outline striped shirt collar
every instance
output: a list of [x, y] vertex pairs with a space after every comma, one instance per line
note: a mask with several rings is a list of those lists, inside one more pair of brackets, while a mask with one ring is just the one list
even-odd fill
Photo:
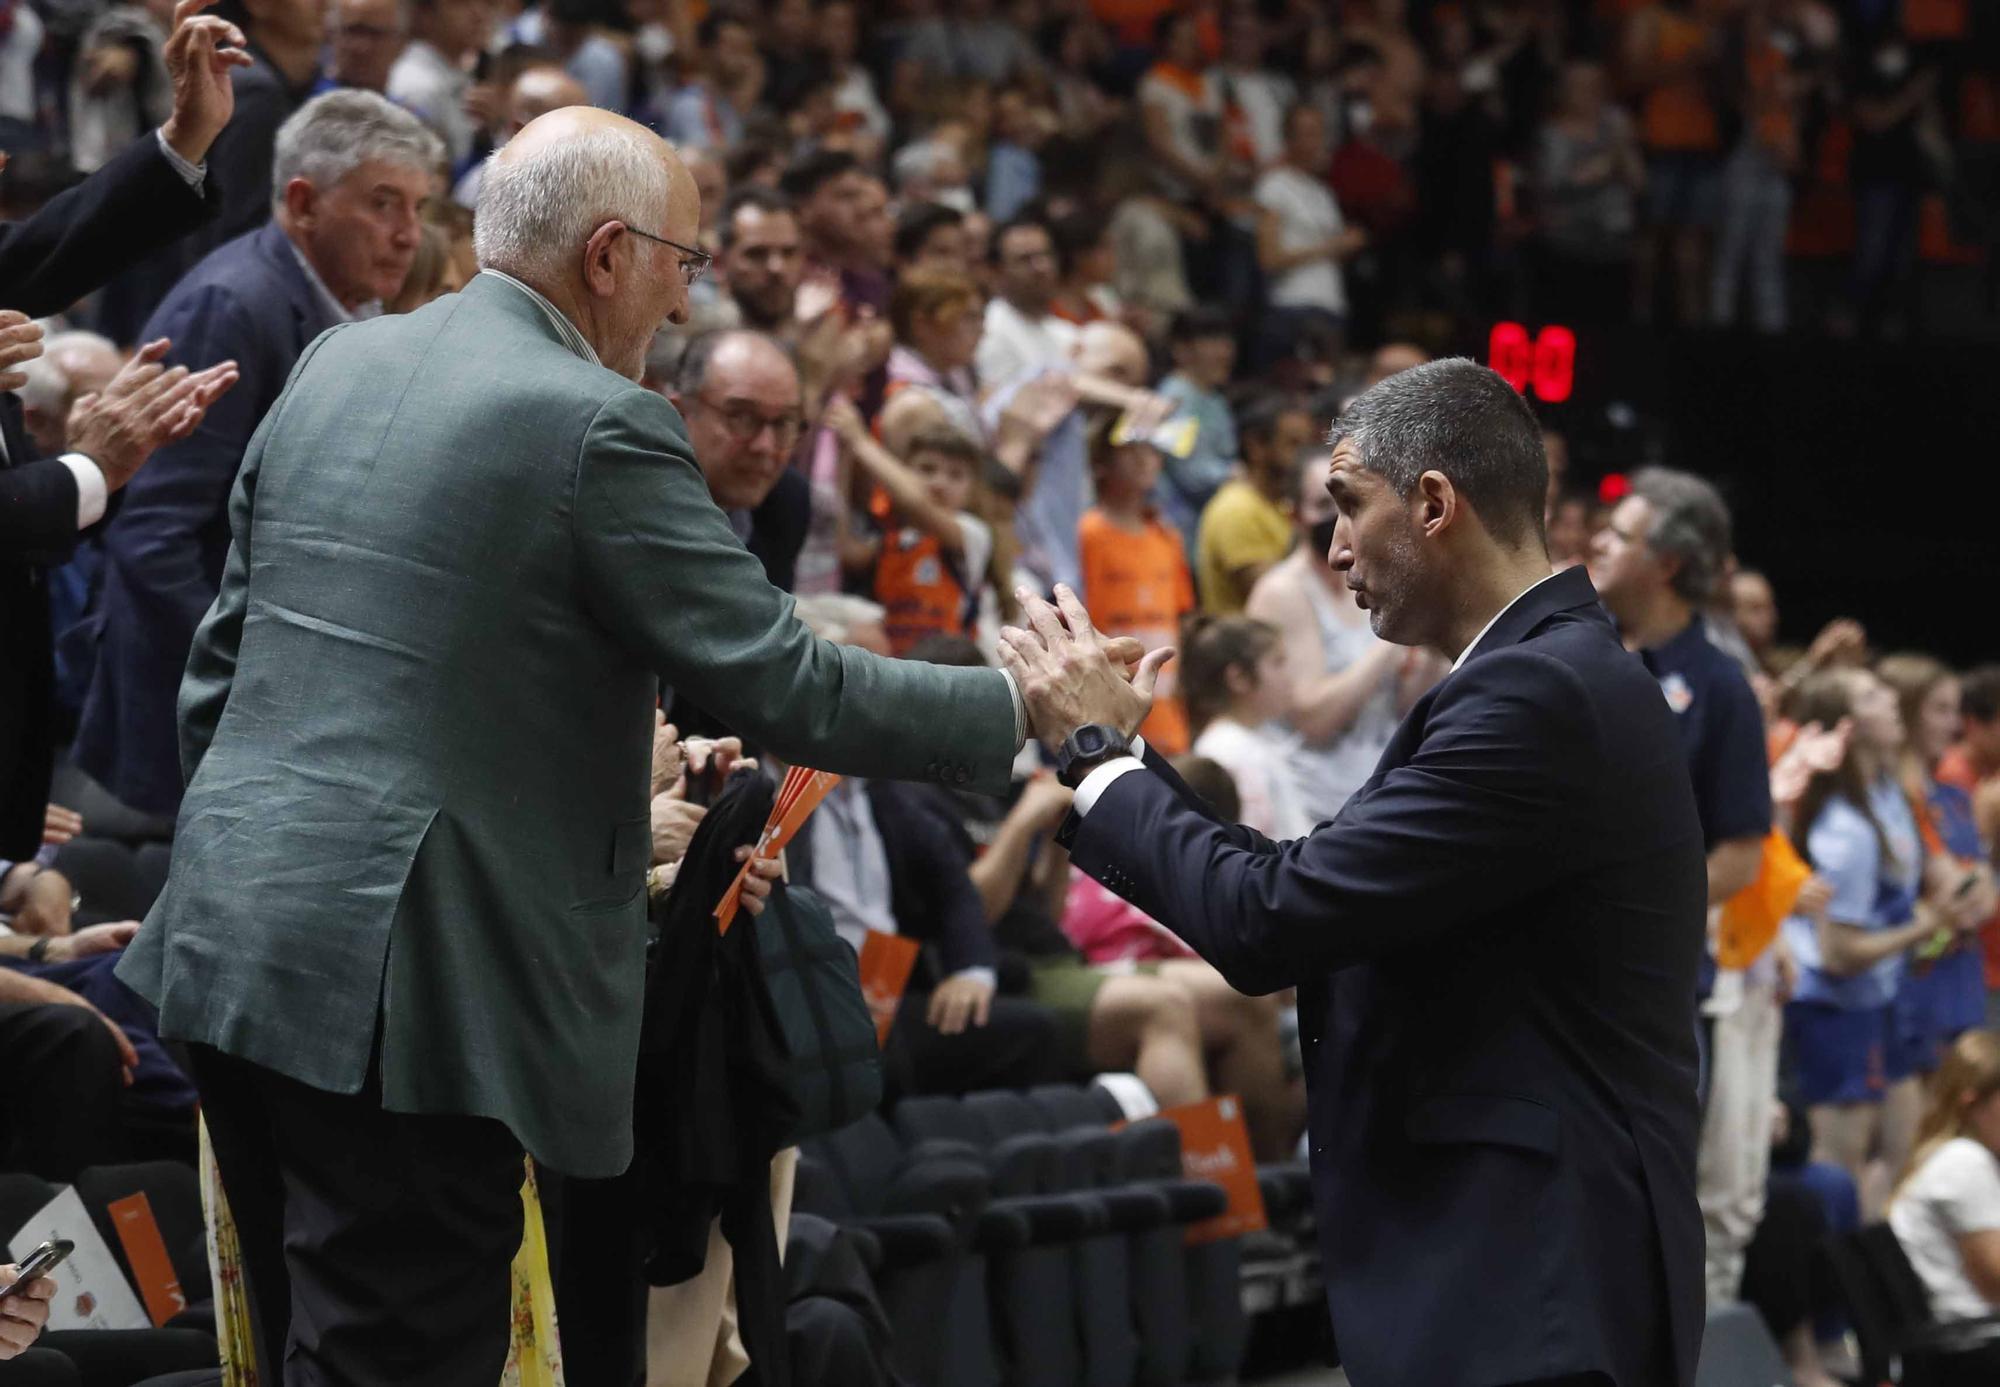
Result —
[[501, 280], [528, 296], [539, 308], [554, 328], [565, 346], [575, 355], [595, 365], [603, 365], [591, 344], [568, 318], [545, 296], [524, 282], [504, 272], [488, 267], [480, 272]]

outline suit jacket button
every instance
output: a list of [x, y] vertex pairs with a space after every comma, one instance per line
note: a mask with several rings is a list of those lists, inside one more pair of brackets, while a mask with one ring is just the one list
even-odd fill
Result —
[[957, 783], [964, 784], [968, 782], [970, 778], [970, 769], [961, 764], [956, 771], [955, 778]]

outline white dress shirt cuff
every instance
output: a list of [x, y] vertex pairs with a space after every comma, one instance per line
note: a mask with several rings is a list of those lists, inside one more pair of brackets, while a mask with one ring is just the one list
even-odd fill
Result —
[[171, 147], [165, 138], [163, 130], [155, 130], [156, 138], [160, 149], [171, 166], [198, 196], [202, 194], [205, 182], [206, 165], [191, 163]]
[[999, 672], [1005, 680], [1013, 707], [1015, 726], [1015, 743], [1014, 750], [1017, 755], [1025, 745], [1029, 736], [1029, 726], [1024, 700], [1016, 680], [1010, 671], [1003, 669]]
[[997, 992], [997, 972], [993, 967], [977, 966], [963, 969], [952, 975], [952, 978], [968, 978], [982, 983], [988, 990]]
[[78, 492], [78, 530], [84, 529], [100, 520], [105, 513], [108, 501], [108, 488], [103, 472], [93, 460], [81, 453], [71, 453], [60, 456], [59, 461], [69, 468], [75, 478]]
[[1143, 768], [1142, 760], [1146, 747], [1142, 737], [1135, 735], [1130, 742], [1131, 756], [1112, 759], [1094, 768], [1079, 785], [1073, 800], [1073, 812], [1080, 818], [1086, 816], [1106, 789], [1121, 776]]

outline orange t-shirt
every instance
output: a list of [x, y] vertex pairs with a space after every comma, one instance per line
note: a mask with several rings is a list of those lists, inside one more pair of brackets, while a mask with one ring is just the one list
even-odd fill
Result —
[[956, 565], [948, 559], [935, 535], [907, 526], [883, 535], [873, 576], [872, 598], [885, 609], [885, 628], [892, 652], [900, 658], [922, 639], [932, 635], [969, 635], [974, 608]]
[[[1645, 146], [1655, 151], [1706, 152], [1719, 148], [1720, 132], [1714, 106], [1700, 76], [1690, 73], [1665, 81], [1645, 94], [1640, 125]], [[1707, 25], [1661, 7], [1657, 12], [1657, 59], [1668, 64], [1677, 63], [1699, 51], [1708, 41]]]
[[[1094, 625], [1107, 634], [1136, 637], [1149, 649], [1178, 644], [1179, 621], [1195, 606], [1193, 583], [1179, 532], [1155, 516], [1136, 532], [1123, 528], [1100, 509], [1091, 508], [1079, 523], [1079, 553], [1083, 601]], [[1148, 743], [1165, 755], [1180, 755], [1188, 749], [1191, 739], [1184, 707], [1174, 692], [1172, 665], [1161, 676], [1153, 709], [1139, 731]]]

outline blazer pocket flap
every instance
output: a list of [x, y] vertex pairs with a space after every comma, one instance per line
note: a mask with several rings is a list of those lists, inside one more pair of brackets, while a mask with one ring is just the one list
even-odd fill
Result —
[[643, 872], [649, 867], [651, 851], [650, 819], [644, 817], [615, 825], [609, 870], [614, 877], [631, 872]]
[[1496, 1095], [1443, 1095], [1420, 1102], [1407, 1117], [1406, 1134], [1412, 1142], [1423, 1144], [1473, 1143], [1507, 1146], [1554, 1156], [1559, 1148], [1560, 1118], [1556, 1110], [1530, 1099]]

